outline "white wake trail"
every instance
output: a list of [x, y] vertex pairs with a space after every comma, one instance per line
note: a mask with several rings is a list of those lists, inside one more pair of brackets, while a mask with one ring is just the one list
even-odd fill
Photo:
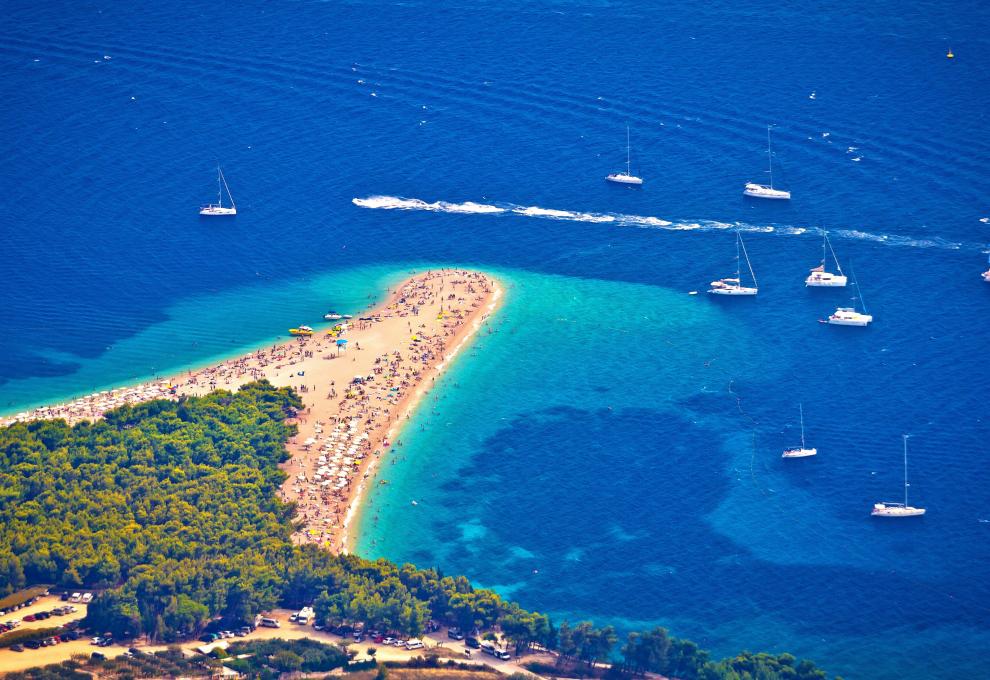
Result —
[[[443, 201], [428, 202], [421, 199], [379, 195], [351, 199], [354, 205], [367, 209], [406, 210], [461, 214], [491, 214], [508, 215], [549, 220], [582, 222], [674, 231], [712, 231], [734, 229], [749, 233], [774, 233], [791, 236], [798, 236], [806, 234], [817, 235], [819, 230], [815, 226], [755, 225], [740, 222], [730, 223], [711, 220], [702, 220], [694, 222], [677, 222], [656, 217], [614, 213], [581, 212], [534, 206], [527, 206], [503, 203], [493, 204], [471, 202], [455, 203]], [[952, 250], [967, 249], [984, 249], [982, 245], [953, 242], [940, 237], [924, 238], [869, 232], [856, 229], [839, 229], [831, 229], [829, 233], [838, 238], [867, 241], [895, 246]]]

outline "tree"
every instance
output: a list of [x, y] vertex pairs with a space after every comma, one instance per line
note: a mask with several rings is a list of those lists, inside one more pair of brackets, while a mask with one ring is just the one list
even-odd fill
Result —
[[629, 634], [627, 644], [623, 646], [622, 651], [626, 667], [633, 672], [642, 674], [647, 671], [662, 673], [669, 670], [669, 656], [671, 644], [666, 628], [656, 627], [650, 631], [641, 633], [634, 632]]
[[291, 672], [300, 670], [304, 659], [300, 655], [288, 650], [283, 650], [276, 653], [272, 659], [272, 665], [278, 670], [284, 672]]

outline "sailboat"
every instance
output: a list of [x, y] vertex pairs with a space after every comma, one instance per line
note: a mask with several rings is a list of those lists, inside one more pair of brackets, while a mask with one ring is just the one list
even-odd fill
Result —
[[[236, 215], [236, 207], [219, 164], [218, 166], [218, 200], [216, 204], [211, 204], [201, 207], [199, 214], [202, 216], [232, 216]], [[230, 201], [230, 207], [225, 207], [222, 202], [222, 197], [225, 189]]]
[[631, 185], [642, 185], [644, 179], [631, 175], [631, 158], [630, 135], [629, 127], [627, 124], [627, 168], [625, 173], [611, 173], [606, 176], [606, 181], [622, 184]]
[[[857, 294], [852, 299], [854, 303], [854, 307], [840, 307], [826, 319], [819, 322], [834, 325], [865, 327], [874, 320], [871, 314], [866, 313], [866, 309], [859, 286], [854, 282], [857, 289]], [[863, 312], [856, 311], [855, 303], [857, 295], [863, 310]]]
[[871, 515], [877, 517], [905, 517], [920, 516], [926, 514], [926, 509], [913, 507], [908, 504], [908, 489], [909, 485], [907, 475], [907, 445], [908, 435], [902, 435], [903, 440], [904, 462], [904, 503], [886, 501], [874, 504]]
[[800, 448], [793, 448], [785, 449], [781, 458], [793, 458], [808, 457], [817, 455], [817, 448], [806, 448], [804, 425], [803, 418], [803, 404], [799, 404], [800, 413], [801, 435], [801, 444]]
[[[827, 237], [827, 232], [822, 228], [823, 242], [823, 255], [821, 264], [811, 270], [806, 280], [806, 287], [845, 287], [847, 284], [847, 277], [842, 274], [841, 267]], [[828, 252], [831, 252], [838, 273], [834, 274], [826, 271], [825, 266], [827, 259]]]
[[[986, 270], [982, 275], [983, 280], [989, 283], [990, 283], [990, 269]], [[988, 264], [990, 264], [990, 256], [988, 256]]]
[[[736, 296], [755, 296], [758, 292], [757, 282], [740, 233], [737, 228], [736, 234], [737, 256], [736, 254], [737, 269], [735, 278], [725, 278], [710, 282], [709, 294]], [[753, 287], [741, 286], [741, 272], [740, 251], [745, 258], [750, 275], [753, 282]]]
[[768, 146], [769, 185], [764, 185], [752, 182], [746, 183], [744, 187], [744, 195], [752, 197], [770, 199], [789, 200], [792, 194], [788, 191], [773, 188], [772, 161], [772, 154], [770, 136], [771, 125], [767, 128]]

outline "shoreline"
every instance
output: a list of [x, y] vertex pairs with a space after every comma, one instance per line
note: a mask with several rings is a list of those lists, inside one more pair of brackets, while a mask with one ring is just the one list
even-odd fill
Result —
[[[39, 412], [86, 402], [101, 395], [120, 395], [140, 389], [148, 390], [169, 382], [177, 377], [199, 372], [275, 346], [291, 342], [294, 338], [284, 330], [279, 334], [247, 342], [235, 349], [218, 350], [209, 356], [193, 359], [164, 371], [153, 374], [119, 379], [88, 389], [80, 389], [49, 399], [42, 399], [16, 407], [0, 407], [0, 427], [27, 420], [53, 418]], [[387, 304], [393, 292], [411, 278], [425, 271], [441, 271], [450, 267], [424, 265], [398, 268], [389, 275], [381, 277], [382, 287], [375, 287], [366, 298], [372, 302], [366, 304], [362, 303], [353, 310], [355, 315], [371, 313]], [[315, 333], [323, 333], [337, 323], [321, 319], [312, 325]], [[169, 398], [168, 394], [163, 393], [159, 396], [147, 398]], [[73, 418], [70, 422], [87, 419], [87, 417]]]
[[287, 475], [277, 494], [280, 501], [296, 504], [294, 539], [295, 543], [316, 543], [337, 554], [350, 550], [369, 482], [403, 426], [437, 378], [497, 308], [503, 291], [495, 277], [475, 270], [445, 268], [421, 270], [387, 288], [385, 301], [369, 303], [359, 319], [333, 321], [314, 328], [310, 336], [297, 336], [160, 379], [90, 394], [72, 402], [44, 406], [8, 419], [0, 419], [0, 426], [24, 420], [63, 418], [71, 423], [98, 420], [108, 409], [155, 399], [177, 400], [185, 396], [201, 396], [222, 388], [232, 391], [249, 382], [264, 379], [279, 387], [294, 387], [304, 406], [293, 420], [298, 433], [285, 444], [291, 458], [279, 466]]
[[[440, 362], [432, 367], [434, 374], [430, 386], [417, 389], [408, 395], [409, 402], [401, 405], [400, 414], [392, 427], [385, 432], [385, 439], [390, 441], [401, 432], [432, 387], [432, 382], [443, 374], [449, 364], [453, 361], [463, 348], [473, 340], [484, 323], [499, 309], [503, 296], [503, 291], [498, 281], [489, 275], [493, 288], [491, 295], [486, 300], [486, 311], [472, 319], [470, 325], [464, 324], [448, 344]], [[343, 531], [340, 543], [335, 552], [350, 553], [354, 550], [358, 533], [349, 529], [359, 526], [363, 513], [369, 478], [373, 483], [377, 476], [379, 463], [383, 463], [387, 455], [371, 457], [349, 501], [342, 526]], [[386, 454], [393, 452], [391, 446]]]

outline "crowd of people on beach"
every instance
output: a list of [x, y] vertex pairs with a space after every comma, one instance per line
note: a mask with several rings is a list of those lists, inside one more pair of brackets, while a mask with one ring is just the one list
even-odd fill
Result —
[[[299, 416], [299, 435], [289, 444], [294, 454], [287, 467], [290, 476], [282, 490], [282, 499], [297, 504], [297, 517], [303, 522], [296, 540], [321, 544], [337, 550], [342, 549], [344, 520], [360, 485], [374, 475], [374, 467], [392, 444], [389, 438], [394, 427], [412, 405], [412, 399], [430, 371], [442, 361], [465, 322], [491, 292], [491, 284], [480, 274], [459, 271], [457, 278], [443, 278], [443, 271], [415, 278], [399, 289], [382, 317], [405, 317], [409, 338], [401, 349], [390, 350], [375, 357], [371, 371], [366, 375], [355, 376], [346, 386], [328, 385], [325, 399], [337, 400], [332, 417], [306, 422], [312, 406]], [[438, 324], [418, 322], [425, 310], [437, 314]]]
[[[387, 306], [351, 322], [341, 322], [326, 332], [298, 338], [178, 376], [121, 389], [103, 391], [63, 404], [38, 408], [0, 422], [0, 426], [20, 421], [63, 418], [71, 423], [96, 420], [115, 407], [156, 399], [176, 400], [185, 395], [203, 394], [218, 389], [234, 389], [245, 383], [265, 378], [277, 385], [292, 385], [303, 399], [304, 407], [295, 419], [299, 432], [288, 444], [292, 457], [284, 466], [289, 476], [281, 492], [282, 500], [296, 504], [300, 526], [295, 539], [342, 549], [344, 519], [363, 481], [374, 475], [373, 466], [391, 445], [389, 437], [401, 418], [406, 417], [428, 374], [442, 366], [458, 335], [492, 292], [492, 281], [478, 272], [439, 270], [416, 276], [392, 292]], [[352, 378], [321, 380], [314, 361], [346, 359], [348, 354], [365, 351], [358, 340], [352, 344], [339, 342], [350, 332], [357, 334], [387, 320], [406, 320], [392, 345], [374, 357], [369, 369]], [[370, 363], [352, 358], [357, 367]]]

